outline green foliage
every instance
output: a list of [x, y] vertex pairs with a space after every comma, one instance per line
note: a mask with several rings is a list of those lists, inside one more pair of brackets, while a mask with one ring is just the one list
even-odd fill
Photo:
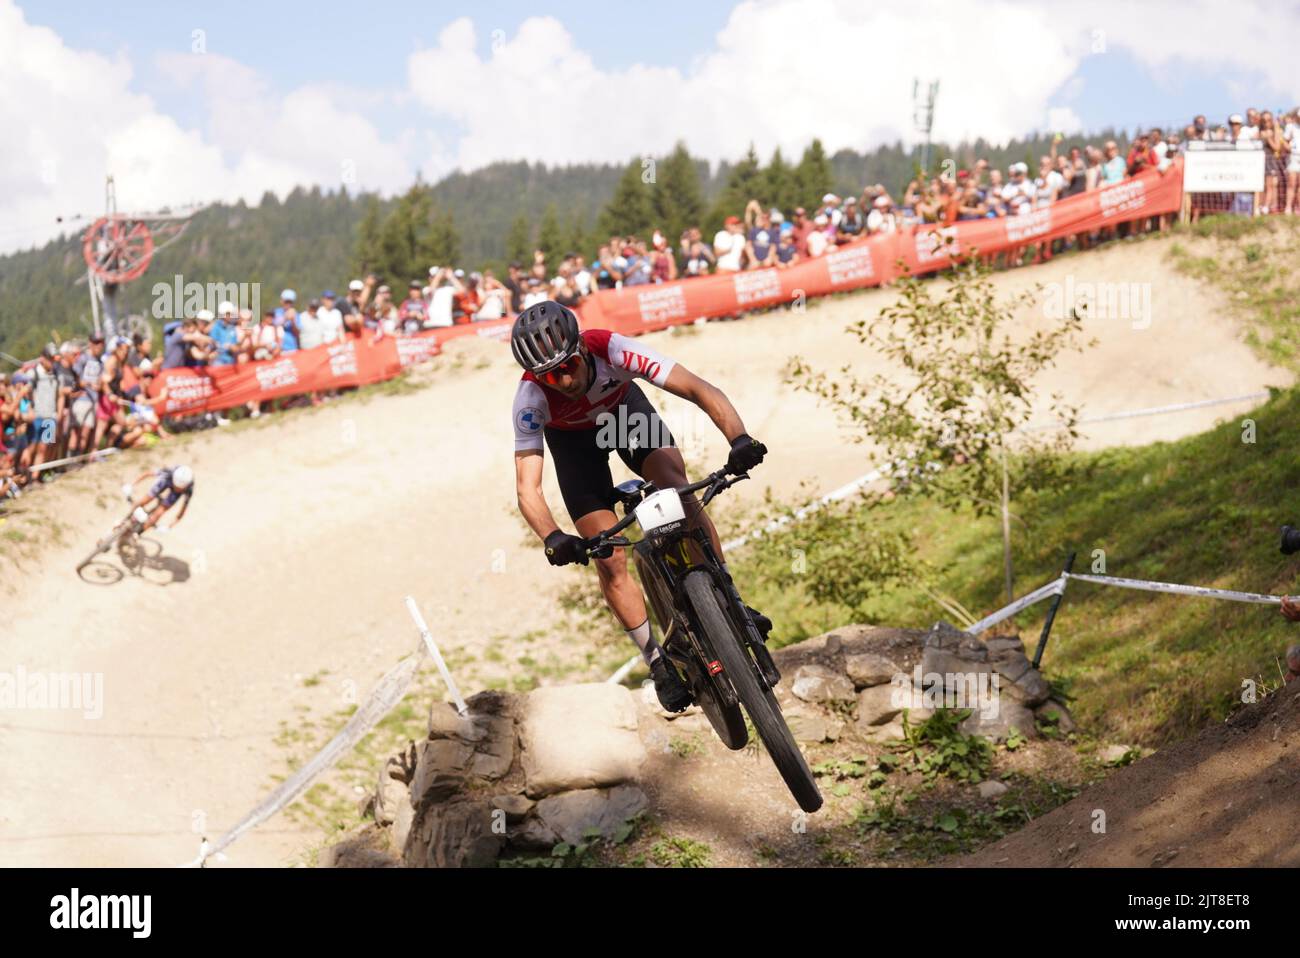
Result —
[[558, 267], [563, 256], [566, 251], [563, 247], [564, 239], [562, 235], [557, 211], [554, 203], [546, 207], [538, 232], [537, 247], [543, 252], [548, 268], [553, 271]]
[[690, 156], [683, 142], [679, 141], [670, 155], [658, 163], [656, 181], [650, 195], [655, 226], [661, 230], [672, 248], [676, 248], [680, 235], [687, 227], [699, 225], [703, 210], [703, 200], [699, 173], [696, 163]]
[[[832, 189], [834, 174], [820, 139], [814, 139], [804, 151], [800, 161], [794, 172], [797, 205], [802, 205], [810, 212], [821, 205], [821, 198]], [[861, 189], [860, 185], [854, 187], [851, 192], [855, 195]]]
[[532, 231], [526, 216], [522, 212], [515, 217], [507, 234], [505, 256], [507, 263], [518, 262], [521, 266], [526, 267], [531, 264], [533, 246], [532, 241]]
[[722, 227], [726, 217], [732, 215], [741, 216], [749, 200], [757, 197], [763, 185], [759, 160], [752, 142], [744, 158], [729, 169], [725, 186], [715, 199], [704, 225], [705, 236], [710, 236]]
[[600, 214], [599, 229], [602, 237], [635, 235], [646, 237], [653, 228], [654, 212], [651, 203], [652, 187], [643, 180], [644, 169], [641, 158], [635, 158], [625, 169], [615, 188], [613, 196]]
[[651, 846], [650, 857], [654, 862], [662, 867], [685, 868], [700, 868], [708, 866], [712, 850], [708, 844], [688, 838], [682, 837], [661, 839]]
[[987, 778], [991, 767], [993, 747], [983, 736], [963, 734], [959, 726], [972, 712], [968, 709], [936, 709], [932, 716], [918, 726], [909, 722], [907, 712], [903, 714], [904, 740], [894, 746], [904, 758], [906, 767], [922, 774], [928, 782], [941, 776], [971, 783], [977, 783]]

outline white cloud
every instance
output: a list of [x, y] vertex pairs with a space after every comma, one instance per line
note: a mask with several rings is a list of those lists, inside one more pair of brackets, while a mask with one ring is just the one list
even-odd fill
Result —
[[[255, 204], [268, 188], [282, 195], [299, 184], [337, 188], [349, 174], [353, 188], [391, 191], [408, 185], [414, 164], [407, 158], [424, 145], [409, 134], [387, 142], [363, 114], [342, 108], [328, 86], [302, 86], [280, 96], [268, 88], [254, 69], [214, 53], [160, 56], [159, 67], [172, 84], [202, 97], [206, 121], [202, 130], [185, 129], [133, 87], [133, 70], [127, 59], [71, 49], [51, 30], [29, 24], [11, 0], [0, 0], [0, 129], [20, 131], [0, 154], [0, 251], [42, 243], [61, 232], [55, 218], [79, 213], [93, 218], [103, 211], [105, 175], [114, 175], [120, 209], [153, 209], [199, 201], [244, 199]], [[80, 231], [88, 220], [67, 223], [72, 232]]]

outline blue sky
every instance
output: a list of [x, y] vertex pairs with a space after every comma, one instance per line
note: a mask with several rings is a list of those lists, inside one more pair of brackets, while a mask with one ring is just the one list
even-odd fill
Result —
[[497, 160], [525, 158], [550, 163], [617, 162], [666, 152], [681, 137], [695, 154], [714, 161], [739, 157], [752, 141], [764, 157], [778, 146], [796, 158], [814, 135], [832, 150], [913, 140], [911, 94], [913, 77], [941, 79], [935, 137], [952, 140], [980, 135], [997, 142], [1034, 130], [1093, 131], [1112, 125], [1185, 123], [1198, 111], [1218, 122], [1250, 105], [1274, 109], [1300, 102], [1300, 17], [1296, 4], [1245, 0], [1092, 0], [1087, 5], [1023, 0], [907, 0], [749, 0], [739, 3], [661, 0], [651, 4], [566, 2], [424, 3], [262, 2], [185, 3], [0, 0], [0, 123], [21, 133], [0, 156], [0, 221], [48, 225], [56, 211], [101, 205], [103, 176], [114, 174], [124, 204], [147, 207], [286, 192], [298, 184], [398, 192], [418, 173], [428, 180]]

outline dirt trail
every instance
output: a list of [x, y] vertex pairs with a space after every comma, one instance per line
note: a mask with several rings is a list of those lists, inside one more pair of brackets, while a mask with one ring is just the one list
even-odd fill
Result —
[[[451, 346], [433, 383], [419, 392], [335, 403], [314, 411], [264, 419], [251, 427], [204, 433], [86, 470], [22, 501], [30, 516], [57, 516], [70, 532], [17, 564], [0, 556], [0, 671], [102, 673], [106, 705], [98, 721], [67, 711], [7, 710], [0, 718], [0, 864], [169, 865], [194, 856], [198, 833], [221, 834], [263, 796], [285, 765], [277, 734], [305, 713], [333, 714], [356, 700], [415, 640], [400, 599], [416, 595], [447, 650], [482, 650], [491, 637], [545, 626], [557, 579], [515, 515], [508, 415], [517, 371], [499, 344], [459, 341]], [[1163, 244], [1147, 242], [1071, 258], [998, 278], [1006, 287], [1084, 279], [1151, 283], [1153, 314], [1149, 329], [1118, 320], [1093, 325], [1101, 344], [1085, 355], [1070, 355], [1043, 383], [1091, 415], [1250, 392], [1291, 379], [1252, 356], [1219, 300], [1163, 263]], [[780, 312], [654, 336], [655, 345], [723, 388], [773, 455], [734, 499], [756, 501], [767, 487], [794, 496], [802, 480], [823, 492], [865, 473], [875, 461], [824, 408], [779, 382], [786, 357], [797, 352], [829, 370], [851, 360], [863, 376], [880, 367], [842, 329], [893, 299], [886, 290], [811, 304], [803, 315]], [[192, 462], [198, 477], [194, 507], [176, 532], [159, 540], [164, 549], [158, 568], [104, 587], [79, 581], [72, 567], [122, 511], [117, 487], [145, 469], [180, 460]], [[1242, 408], [1229, 406], [1091, 427], [1084, 432], [1087, 447], [1170, 439], [1202, 429]], [[279, 815], [235, 846], [229, 861], [245, 865], [281, 865], [321, 836]], [[726, 445], [711, 425], [665, 394], [655, 395], [691, 462], [721, 463]], [[548, 498], [560, 509], [548, 469]], [[1026, 309], [1026, 327], [1042, 319]]]
[[1300, 691], [1294, 682], [1266, 701], [1242, 709], [1225, 722], [1114, 773], [1070, 802], [1037, 819], [1013, 835], [978, 852], [946, 863], [966, 867], [1300, 867], [1300, 845], [1293, 835], [1300, 810]]

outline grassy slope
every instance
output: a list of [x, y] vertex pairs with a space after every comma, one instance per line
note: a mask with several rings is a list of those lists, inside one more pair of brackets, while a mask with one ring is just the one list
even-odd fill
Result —
[[[1026, 523], [1014, 527], [1018, 595], [1058, 575], [1066, 550], [1077, 550], [1076, 571], [1094, 571], [1094, 550], [1104, 550], [1106, 574], [1271, 593], [1295, 592], [1300, 557], [1282, 557], [1276, 548], [1280, 523], [1300, 520], [1300, 447], [1295, 426], [1300, 420], [1300, 392], [1290, 389], [1254, 410], [1255, 442], [1243, 442], [1243, 417], [1177, 442], [1079, 455], [1082, 474], [1071, 489], [1041, 490], [1013, 506]], [[1271, 607], [1152, 594], [1072, 582], [1043, 662], [1052, 677], [1070, 680], [1078, 715], [1103, 734], [1153, 745], [1176, 739], [1227, 713], [1247, 677], [1277, 684], [1279, 658], [1300, 634]], [[1297, 232], [1290, 224], [1210, 223], [1177, 237], [1170, 245], [1175, 262], [1229, 288], [1251, 312], [1251, 342], [1274, 363], [1296, 367], [1294, 252]], [[860, 609], [812, 601], [804, 589], [778, 585], [774, 574], [796, 548], [814, 550], [797, 527], [769, 548], [734, 555], [737, 576], [754, 604], [774, 617], [779, 633], [791, 641], [857, 618], [900, 626], [926, 626], [947, 614], [915, 590], [899, 589], [873, 599]], [[894, 504], [884, 521], [913, 531], [919, 554], [936, 569], [938, 590], [959, 600], [978, 617], [1003, 605], [999, 535], [995, 520], [952, 515], [924, 502]], [[1036, 642], [1046, 608], [1045, 602], [1014, 620], [1029, 645]], [[1215, 252], [1231, 259], [1231, 269], [1208, 270], [1205, 258]]]

